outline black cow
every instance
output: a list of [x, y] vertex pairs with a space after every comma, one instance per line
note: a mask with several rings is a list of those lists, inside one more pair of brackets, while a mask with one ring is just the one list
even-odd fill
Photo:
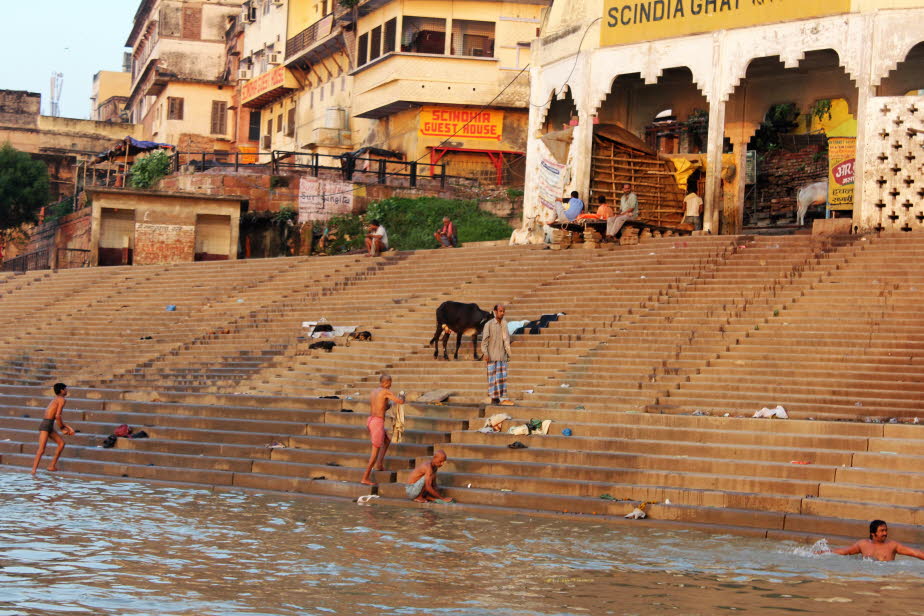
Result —
[[434, 358], [438, 358], [439, 346], [439, 340], [442, 335], [443, 351], [443, 357], [448, 360], [447, 347], [450, 333], [456, 333], [457, 339], [454, 359], [458, 359], [458, 352], [463, 334], [472, 336], [474, 359], [477, 361], [481, 359], [478, 355], [477, 348], [478, 337], [487, 322], [493, 317], [492, 313], [483, 310], [476, 304], [468, 304], [451, 301], [446, 301], [439, 306], [436, 311], [436, 331], [429, 344], [434, 344]]

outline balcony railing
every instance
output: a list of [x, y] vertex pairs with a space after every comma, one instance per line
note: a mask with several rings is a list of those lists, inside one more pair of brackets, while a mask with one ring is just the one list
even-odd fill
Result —
[[310, 47], [319, 40], [329, 35], [333, 30], [333, 26], [334, 14], [329, 14], [320, 20], [312, 24], [292, 38], [287, 40], [286, 45], [286, 58], [290, 58], [296, 55], [301, 51]]

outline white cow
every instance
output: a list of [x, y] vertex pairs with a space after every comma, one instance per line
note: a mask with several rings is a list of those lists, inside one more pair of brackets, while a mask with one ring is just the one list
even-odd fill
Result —
[[804, 223], [804, 217], [809, 207], [813, 205], [823, 205], [827, 203], [828, 191], [828, 185], [826, 179], [825, 181], [815, 182], [802, 187], [798, 192], [797, 197], [797, 224], [801, 227]]
[[538, 223], [535, 217], [530, 217], [525, 220], [523, 225], [512, 232], [509, 244], [512, 245], [538, 244], [543, 242], [543, 232], [541, 223]]

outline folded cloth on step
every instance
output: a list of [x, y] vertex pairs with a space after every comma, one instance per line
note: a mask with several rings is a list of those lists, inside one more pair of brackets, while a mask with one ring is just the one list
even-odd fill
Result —
[[528, 426], [524, 425], [520, 425], [518, 426], [514, 426], [508, 429], [508, 434], [515, 435], [528, 435], [530, 432]]
[[508, 334], [512, 335], [519, 329], [525, 326], [529, 321], [525, 320], [519, 321], [508, 321], [507, 324], [508, 330]]
[[504, 421], [512, 419], [510, 415], [506, 413], [497, 413], [485, 419], [484, 427], [481, 429], [489, 428], [493, 431], [498, 431], [494, 429], [501, 425]]
[[766, 407], [754, 413], [753, 418], [776, 418], [787, 419], [789, 417], [785, 409], [780, 404], [778, 406], [772, 409]]
[[647, 517], [646, 513], [640, 508], [636, 507], [633, 511], [623, 517], [630, 519], [642, 519]]
[[423, 476], [415, 482], [406, 486], [406, 493], [407, 497], [412, 499], [416, 498], [421, 495], [425, 482], [427, 476]]

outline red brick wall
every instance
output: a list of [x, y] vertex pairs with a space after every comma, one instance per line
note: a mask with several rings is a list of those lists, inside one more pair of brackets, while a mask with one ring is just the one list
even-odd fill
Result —
[[201, 40], [202, 24], [202, 9], [200, 5], [197, 7], [183, 7], [183, 14], [182, 37], [189, 40]]
[[137, 223], [135, 227], [134, 265], [179, 263], [194, 261], [195, 226], [143, 223]]

